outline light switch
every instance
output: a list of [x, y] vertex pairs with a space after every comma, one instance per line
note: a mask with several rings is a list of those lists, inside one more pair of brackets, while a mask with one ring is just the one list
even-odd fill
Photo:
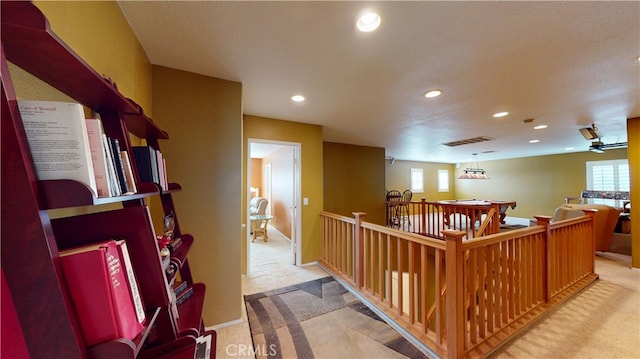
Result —
[[306, 197], [304, 197], [303, 200], [303, 205], [307, 206], [309, 201], [308, 202], [308, 198]]

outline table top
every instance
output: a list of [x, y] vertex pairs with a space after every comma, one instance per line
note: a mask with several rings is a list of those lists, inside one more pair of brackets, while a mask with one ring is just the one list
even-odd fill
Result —
[[273, 218], [273, 216], [269, 215], [250, 215], [250, 220], [269, 220]]
[[440, 204], [461, 205], [477, 205], [488, 206], [494, 203], [502, 205], [515, 205], [517, 201], [494, 200], [478, 200], [472, 199], [474, 200], [446, 200], [436, 201]]

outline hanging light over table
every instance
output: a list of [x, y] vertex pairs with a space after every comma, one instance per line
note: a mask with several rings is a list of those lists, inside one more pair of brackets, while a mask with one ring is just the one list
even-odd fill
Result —
[[484, 169], [480, 168], [477, 159], [477, 153], [473, 153], [473, 158], [472, 167], [475, 163], [475, 167], [466, 168], [463, 172], [459, 177], [459, 179], [489, 179], [489, 177]]

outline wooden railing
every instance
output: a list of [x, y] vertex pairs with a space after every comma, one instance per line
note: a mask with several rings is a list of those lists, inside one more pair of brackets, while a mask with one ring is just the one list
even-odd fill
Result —
[[390, 227], [425, 236], [444, 239], [442, 230], [454, 229], [466, 232], [468, 238], [472, 238], [500, 232], [500, 215], [498, 202], [487, 205], [457, 203], [435, 202], [428, 202], [423, 198], [420, 202], [386, 201], [386, 211], [387, 225]]
[[517, 230], [464, 240], [469, 232], [456, 230], [444, 230], [444, 239], [432, 238], [366, 222], [364, 213], [355, 213], [353, 218], [322, 212], [322, 256], [320, 264], [390, 321], [423, 345], [422, 349], [441, 357], [455, 358], [470, 357], [485, 357], [538, 317], [597, 279], [594, 269], [595, 244], [592, 212], [580, 218], [550, 223], [550, 217], [537, 216], [538, 225]]

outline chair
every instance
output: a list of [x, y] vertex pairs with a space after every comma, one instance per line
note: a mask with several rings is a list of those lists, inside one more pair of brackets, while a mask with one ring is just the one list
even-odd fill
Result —
[[396, 190], [389, 190], [386, 195], [387, 207], [387, 222], [389, 226], [399, 225], [400, 203], [402, 199], [402, 195], [400, 191]]
[[409, 226], [411, 226], [411, 223], [409, 215], [409, 203], [411, 202], [412, 196], [412, 191], [408, 189], [404, 191], [403, 190], [402, 197], [400, 208], [400, 215], [403, 219], [403, 215], [406, 214]]
[[253, 197], [250, 202], [249, 211], [250, 215], [265, 215], [268, 203], [268, 202], [267, 198], [263, 197]]

